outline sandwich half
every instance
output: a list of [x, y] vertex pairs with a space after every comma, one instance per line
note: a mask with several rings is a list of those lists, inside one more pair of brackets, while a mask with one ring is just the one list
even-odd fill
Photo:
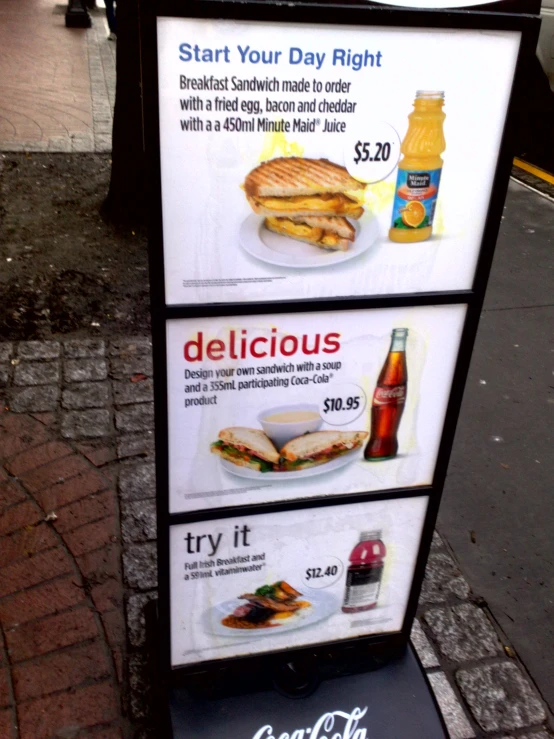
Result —
[[334, 431], [330, 430], [306, 434], [289, 441], [280, 451], [279, 469], [283, 471], [299, 470], [318, 465], [324, 464], [361, 446], [368, 434], [364, 431]]
[[249, 468], [257, 471], [266, 472], [273, 470], [273, 465], [279, 461], [279, 453], [273, 444], [263, 431], [244, 427], [231, 427], [220, 430], [217, 441], [211, 444], [211, 452], [236, 465]]
[[346, 251], [351, 243], [355, 238], [355, 229], [345, 217], [306, 216], [282, 217], [269, 216], [265, 218], [264, 225], [270, 231], [326, 249], [331, 250]]
[[345, 193], [365, 190], [365, 185], [351, 177], [345, 168], [324, 159], [307, 159], [296, 157], [285, 157], [266, 161], [250, 172], [244, 181], [244, 189], [248, 200], [255, 213], [268, 216], [346, 216], [358, 219], [363, 213], [363, 207]]

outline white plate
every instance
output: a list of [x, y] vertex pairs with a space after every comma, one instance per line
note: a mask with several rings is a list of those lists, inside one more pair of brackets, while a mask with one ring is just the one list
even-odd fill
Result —
[[297, 240], [271, 232], [263, 227], [264, 217], [251, 213], [242, 223], [239, 234], [241, 245], [245, 251], [254, 257], [269, 264], [300, 269], [326, 267], [332, 266], [354, 258], [368, 250], [377, 239], [378, 231], [375, 218], [362, 223], [352, 221], [356, 231], [356, 238], [347, 251], [331, 251]]
[[340, 468], [352, 462], [359, 456], [360, 448], [357, 448], [326, 463], [301, 470], [286, 472], [263, 472], [236, 465], [223, 458], [219, 457], [219, 461], [223, 469], [237, 476], [248, 479], [263, 480], [269, 482], [278, 481], [282, 482], [315, 476], [329, 472]]
[[208, 609], [202, 616], [202, 626], [207, 633], [219, 636], [229, 636], [245, 638], [259, 637], [269, 635], [273, 636], [286, 632], [309, 626], [328, 618], [336, 612], [340, 606], [338, 599], [333, 594], [323, 591], [311, 591], [307, 593], [303, 592], [300, 599], [309, 601], [312, 605], [308, 608], [297, 611], [295, 615], [281, 622], [279, 626], [255, 629], [235, 629], [225, 626], [221, 623], [222, 619], [231, 614], [239, 605], [243, 605], [247, 602], [236, 598], [223, 602]]

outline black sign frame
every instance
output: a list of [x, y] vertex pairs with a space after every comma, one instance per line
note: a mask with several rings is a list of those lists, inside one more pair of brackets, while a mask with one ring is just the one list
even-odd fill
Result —
[[[159, 661], [162, 672], [174, 684], [190, 675], [236, 667], [239, 673], [250, 664], [272, 661], [284, 652], [275, 652], [221, 659], [171, 668], [170, 637], [169, 529], [172, 525], [274, 512], [427, 495], [429, 501], [404, 621], [400, 632], [342, 639], [336, 642], [287, 649], [285, 653], [300, 658], [337, 649], [336, 654], [341, 654], [356, 644], [362, 651], [372, 647], [392, 653], [407, 643], [415, 614], [445, 480], [458, 417], [492, 261], [512, 164], [512, 143], [515, 134], [514, 113], [523, 90], [528, 61], [535, 52], [540, 22], [537, 16], [522, 12], [523, 4], [516, 0], [465, 10], [416, 10], [380, 5], [328, 2], [280, 2], [213, 0], [141, 0], [141, 54], [142, 58], [145, 138], [149, 166], [150, 200], [149, 248], [154, 370], [159, 600], [158, 599]], [[166, 305], [165, 299], [160, 154], [156, 21], [156, 17], [223, 19], [304, 24], [338, 24], [345, 26], [377, 26], [446, 29], [517, 31], [521, 33], [519, 53], [473, 285], [471, 290], [328, 299], [308, 299], [262, 302]], [[166, 324], [171, 319], [385, 308], [465, 304], [467, 310], [432, 483], [428, 485], [375, 492], [330, 496], [284, 502], [201, 510], [188, 513], [170, 514], [168, 500], [168, 442]]]

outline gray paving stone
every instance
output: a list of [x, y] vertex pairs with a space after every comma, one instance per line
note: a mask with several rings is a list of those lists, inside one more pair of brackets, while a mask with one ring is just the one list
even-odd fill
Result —
[[122, 500], [143, 500], [155, 497], [156, 492], [155, 473], [155, 465], [152, 463], [144, 463], [128, 467], [124, 467], [121, 471], [119, 477], [119, 491]]
[[484, 731], [494, 732], [515, 730], [537, 725], [545, 720], [546, 715], [540, 700], [527, 680], [514, 662], [502, 662], [497, 664], [486, 665], [460, 670], [456, 673], [456, 681], [474, 717]]
[[141, 647], [145, 644], [146, 638], [144, 609], [148, 602], [157, 598], [157, 591], [151, 591], [146, 593], [138, 593], [130, 596], [127, 601], [126, 610], [126, 617], [128, 629], [128, 635], [131, 645], [135, 647]]
[[121, 501], [121, 509], [122, 519], [121, 528], [123, 541], [128, 544], [133, 542], [150, 541], [156, 540], [156, 503], [154, 498], [143, 500]]
[[83, 438], [96, 438], [109, 435], [111, 431], [110, 412], [106, 409], [97, 409], [93, 410], [89, 410], [69, 411], [62, 414], [62, 420], [61, 431], [64, 438], [78, 439]]
[[117, 440], [116, 445], [117, 455], [119, 459], [123, 459], [134, 456], [146, 457], [153, 458], [155, 453], [155, 440], [153, 431], [148, 431], [143, 433], [120, 436]]
[[62, 395], [62, 406], [67, 409], [95, 408], [99, 408], [107, 405], [109, 400], [109, 384], [106, 382], [87, 382], [83, 383], [77, 383], [63, 390]]
[[104, 380], [108, 377], [107, 365], [105, 359], [95, 358], [88, 359], [69, 359], [64, 362], [64, 380], [67, 382], [73, 382], [96, 381]]
[[443, 672], [436, 672], [427, 675], [432, 688], [438, 702], [451, 739], [473, 739], [475, 734], [467, 717], [452, 687]]
[[128, 354], [134, 354], [139, 355], [150, 354], [152, 349], [152, 342], [150, 338], [140, 337], [118, 340], [111, 341], [109, 347], [109, 353], [112, 357]]
[[154, 407], [152, 403], [146, 403], [144, 404], [130, 405], [115, 411], [115, 420], [116, 426], [119, 431], [132, 432], [145, 431], [154, 427]]
[[116, 405], [123, 405], [127, 404], [149, 402], [153, 401], [153, 379], [147, 379], [136, 382], [126, 381], [114, 381], [113, 385], [114, 401]]
[[20, 342], [18, 346], [18, 357], [22, 359], [32, 360], [51, 359], [55, 359], [59, 357], [60, 353], [60, 343], [55, 341], [28, 341], [24, 342]]
[[552, 734], [547, 733], [544, 729], [530, 733], [520, 734], [517, 737], [513, 736], [504, 736], [500, 739], [552, 739]]
[[0, 365], [0, 388], [4, 388], [8, 386], [10, 374], [10, 365]]
[[20, 389], [13, 388], [9, 394], [9, 409], [17, 413], [24, 412], [37, 412], [52, 411], [56, 409], [60, 393], [60, 388], [56, 385], [44, 386], [27, 387]]
[[444, 543], [437, 531], [434, 531], [433, 533], [431, 545], [431, 549], [435, 550], [439, 549], [442, 550], [446, 547], [444, 547]]
[[451, 557], [447, 552], [432, 551], [429, 556], [420, 597], [420, 605], [435, 603], [442, 603], [450, 599], [454, 596], [461, 600], [466, 600], [471, 590]]
[[439, 661], [433, 649], [418, 620], [416, 618], [413, 623], [411, 634], [411, 641], [424, 668], [431, 668], [439, 666]]
[[466, 603], [455, 607], [438, 608], [430, 609], [424, 613], [423, 618], [429, 627], [442, 655], [451, 661], [459, 663], [471, 660], [497, 656], [504, 653], [495, 631], [483, 610], [470, 603]]
[[9, 342], [0, 342], [0, 362], [6, 362], [12, 357], [13, 351], [13, 343]]
[[149, 590], [157, 587], [157, 561], [156, 544], [154, 541], [130, 546], [123, 552], [123, 566], [125, 579], [129, 587], [141, 590]]
[[110, 374], [114, 379], [129, 380], [133, 376], [140, 373], [144, 374], [148, 377], [152, 377], [153, 372], [152, 357], [148, 355], [122, 358], [115, 358], [111, 360], [111, 369]]
[[90, 339], [88, 340], [73, 340], [64, 342], [64, 353], [65, 357], [73, 359], [96, 357], [103, 357], [105, 354], [105, 342], [101, 339]]
[[14, 378], [14, 384], [20, 386], [28, 386], [45, 385], [57, 383], [60, 377], [58, 362], [23, 362], [15, 367]]
[[148, 715], [148, 709], [151, 702], [152, 681], [147, 659], [145, 655], [141, 653], [135, 653], [130, 655], [129, 660], [129, 684], [131, 695], [131, 712], [134, 719], [138, 721], [146, 719]]

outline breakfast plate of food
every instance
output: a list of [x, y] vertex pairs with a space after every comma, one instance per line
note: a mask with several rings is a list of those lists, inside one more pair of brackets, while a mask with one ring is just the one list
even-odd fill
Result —
[[367, 219], [362, 228], [360, 221], [365, 211], [361, 201], [366, 185], [352, 178], [344, 168], [325, 159], [310, 159], [298, 157], [281, 157], [264, 162], [248, 174], [243, 185], [248, 202], [253, 211], [242, 224], [239, 235], [242, 248], [252, 256], [273, 265], [297, 268], [328, 266], [351, 259], [366, 251], [377, 239], [377, 229], [373, 219]]
[[225, 601], [210, 608], [202, 616], [203, 627], [208, 633], [220, 636], [245, 637], [272, 635], [308, 626], [326, 619], [335, 613], [341, 607], [338, 599], [330, 593], [322, 591], [311, 592], [307, 595], [302, 593], [285, 581], [281, 580], [270, 584], [261, 585], [250, 592], [243, 593], [236, 598]]

